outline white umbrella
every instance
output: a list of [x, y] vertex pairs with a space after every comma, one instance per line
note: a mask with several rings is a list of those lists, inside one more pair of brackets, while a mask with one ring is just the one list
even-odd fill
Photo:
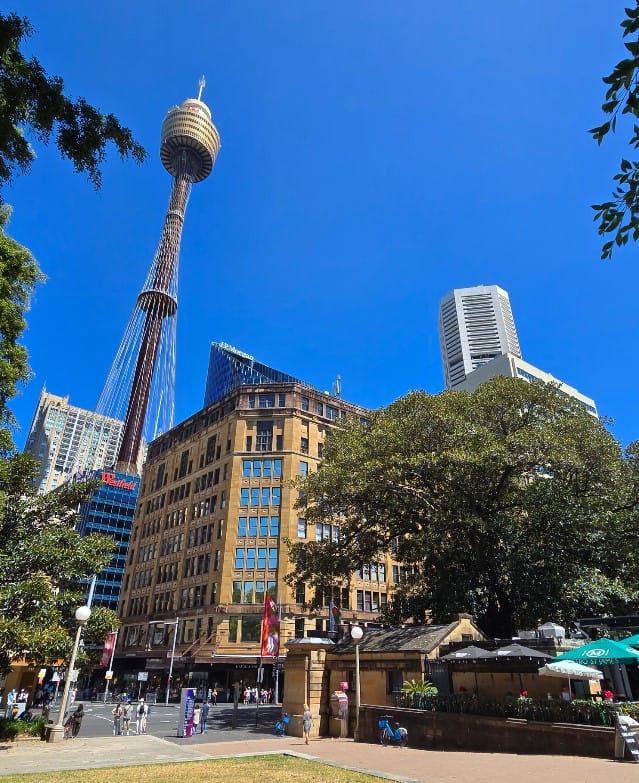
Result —
[[603, 677], [603, 673], [597, 669], [585, 666], [570, 660], [564, 660], [551, 663], [548, 663], [539, 669], [538, 673], [543, 676], [551, 676], [564, 678], [568, 678], [568, 688], [570, 692], [572, 688], [571, 683], [571, 679], [586, 680], [601, 680]]
[[546, 664], [537, 671], [540, 675], [560, 677], [573, 679], [588, 680], [599, 680], [603, 679], [603, 673], [597, 669], [585, 666], [569, 660], [565, 660]]

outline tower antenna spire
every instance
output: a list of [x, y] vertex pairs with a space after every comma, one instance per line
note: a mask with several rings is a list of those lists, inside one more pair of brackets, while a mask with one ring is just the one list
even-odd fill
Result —
[[198, 83], [199, 85], [198, 100], [202, 100], [201, 99], [202, 92], [206, 84], [205, 78], [203, 74]]

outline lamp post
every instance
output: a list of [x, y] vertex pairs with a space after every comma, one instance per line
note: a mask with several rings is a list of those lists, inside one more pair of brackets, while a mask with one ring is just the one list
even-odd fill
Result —
[[355, 625], [351, 627], [350, 634], [355, 646], [355, 693], [356, 701], [355, 705], [356, 709], [354, 737], [354, 741], [359, 741], [359, 715], [361, 699], [360, 682], [360, 669], [359, 646], [364, 634], [363, 627]]
[[172, 680], [176, 643], [178, 633], [179, 621], [179, 617], [176, 617], [176, 619], [172, 621], [150, 621], [149, 625], [169, 626], [174, 625], [175, 627], [172, 645], [169, 670], [166, 690], [165, 705], [169, 704], [170, 689]]
[[78, 624], [74, 645], [65, 680], [65, 684], [59, 710], [57, 721], [55, 725], [48, 730], [47, 742], [55, 742], [64, 738], [64, 720], [70, 688], [72, 680], [75, 663], [83, 629], [90, 617], [91, 611], [88, 606], [80, 606], [75, 613], [75, 618]]

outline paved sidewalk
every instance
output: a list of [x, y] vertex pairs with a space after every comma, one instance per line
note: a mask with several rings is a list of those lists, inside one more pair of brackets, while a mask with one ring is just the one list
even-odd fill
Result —
[[157, 763], [174, 763], [224, 757], [235, 757], [284, 752], [394, 780], [433, 783], [455, 783], [469, 778], [474, 783], [511, 783], [514, 778], [520, 783], [535, 783], [553, 779], [567, 783], [637, 783], [639, 769], [635, 764], [577, 757], [427, 751], [407, 748], [401, 749], [337, 739], [317, 739], [306, 746], [301, 739], [290, 737], [231, 742], [210, 742], [198, 745], [196, 749], [186, 741], [178, 743], [147, 735], [143, 737], [91, 738], [48, 744], [40, 742], [0, 745], [0, 775], [33, 773], [61, 769], [81, 769]]

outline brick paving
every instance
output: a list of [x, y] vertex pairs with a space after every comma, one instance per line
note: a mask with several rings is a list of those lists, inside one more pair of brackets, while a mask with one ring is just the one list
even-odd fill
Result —
[[[315, 739], [307, 747], [301, 739], [292, 737], [234, 741], [215, 741], [198, 743], [197, 747], [185, 742], [169, 742], [157, 737], [86, 738], [51, 744], [40, 742], [0, 744], [0, 775], [33, 773], [62, 769], [80, 769], [156, 763], [175, 763], [221, 757], [235, 757], [284, 752], [342, 767], [401, 781], [422, 781], [426, 783], [457, 783], [464, 780], [473, 783], [545, 783], [550, 780], [565, 783], [639, 783], [639, 766], [632, 763], [580, 757], [475, 753], [451, 751], [430, 751], [407, 748], [385, 747], [339, 739]], [[117, 740], [118, 753], [114, 755], [114, 744]]]

